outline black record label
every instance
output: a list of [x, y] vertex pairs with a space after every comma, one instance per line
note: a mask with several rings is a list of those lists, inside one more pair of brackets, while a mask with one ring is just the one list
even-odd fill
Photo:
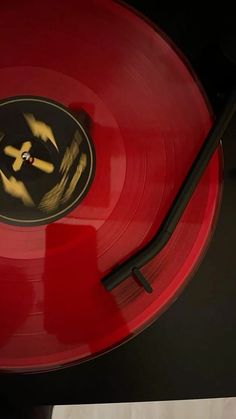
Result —
[[43, 98], [23, 97], [17, 97], [0, 102], [0, 220], [11, 224], [31, 226], [50, 223], [62, 217], [76, 206], [86, 194], [93, 178], [95, 165], [95, 157], [92, 143], [85, 129], [74, 114], [59, 104]]

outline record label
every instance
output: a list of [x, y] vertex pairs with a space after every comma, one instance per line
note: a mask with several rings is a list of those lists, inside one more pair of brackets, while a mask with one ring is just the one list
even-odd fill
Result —
[[81, 123], [66, 108], [45, 99], [26, 97], [24, 98], [11, 98], [1, 102], [0, 107], [0, 197], [0, 219], [8, 223], [20, 225], [30, 225], [47, 224], [63, 216], [74, 208], [87, 192], [94, 173], [94, 153], [91, 141]]

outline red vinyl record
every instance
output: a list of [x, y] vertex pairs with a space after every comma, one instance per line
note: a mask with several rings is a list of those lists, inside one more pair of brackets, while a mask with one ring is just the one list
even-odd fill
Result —
[[145, 246], [155, 235], [185, 178], [212, 124], [212, 115], [205, 96], [196, 78], [183, 57], [165, 35], [133, 10], [118, 2], [107, 0], [78, 0], [58, 1], [12, 0], [1, 4], [0, 111], [0, 192], [1, 196], [0, 209], [0, 369], [15, 371], [34, 371], [54, 368], [91, 358], [112, 348], [134, 335], [156, 318], [174, 300], [196, 268], [209, 240], [214, 225], [219, 201], [222, 163], [220, 149], [214, 154], [170, 240], [161, 252], [141, 269], [154, 290], [150, 295], [130, 277], [109, 293], [102, 285], [100, 280], [115, 267]]

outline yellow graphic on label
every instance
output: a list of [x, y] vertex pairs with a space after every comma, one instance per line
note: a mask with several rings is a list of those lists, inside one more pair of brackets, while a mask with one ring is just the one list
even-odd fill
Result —
[[[16, 172], [20, 170], [24, 161], [27, 161], [27, 159], [24, 159], [24, 153], [28, 154], [32, 146], [31, 142], [27, 141], [25, 142], [24, 142], [20, 150], [12, 146], [6, 146], [4, 149], [4, 153], [8, 156], [15, 158], [15, 160], [12, 166], [13, 170]], [[37, 158], [32, 157], [32, 159], [30, 155], [31, 160], [29, 160], [31, 165], [32, 166], [46, 173], [52, 173], [54, 170], [54, 166], [53, 164]]]
[[87, 165], [87, 156], [83, 153], [80, 158], [79, 162], [72, 177], [69, 182], [69, 172], [79, 153], [82, 140], [81, 135], [77, 129], [70, 146], [66, 150], [62, 160], [60, 168], [60, 172], [63, 173], [63, 176], [59, 183], [56, 184], [53, 189], [45, 194], [38, 207], [43, 211], [50, 212], [58, 208], [61, 203], [65, 203], [70, 199], [73, 194], [81, 176]]
[[34, 206], [34, 203], [27, 190], [23, 182], [19, 181], [18, 181], [12, 176], [8, 179], [0, 169], [0, 173], [3, 185], [5, 192], [14, 197], [22, 200], [23, 204], [26, 206]]
[[39, 205], [39, 209], [43, 210], [44, 211], [49, 212], [56, 209], [59, 205], [67, 183], [68, 178], [65, 174], [59, 183], [51, 190], [45, 194], [42, 200]]
[[70, 146], [71, 147], [67, 147], [66, 151], [61, 164], [60, 171], [63, 173], [68, 173], [69, 170], [76, 158], [79, 153], [80, 145], [82, 141], [81, 135], [80, 134], [78, 130], [77, 130]]
[[50, 141], [59, 152], [58, 147], [52, 130], [51, 127], [46, 124], [42, 121], [36, 120], [36, 119], [33, 114], [24, 114], [24, 116], [28, 125], [31, 130], [31, 131], [35, 137], [39, 138], [45, 142]]
[[33, 163], [31, 165], [36, 168], [39, 169], [44, 172], [49, 174], [53, 172], [54, 170], [54, 166], [53, 164], [40, 159], [34, 158]]
[[6, 146], [4, 149], [4, 153], [9, 156], [15, 158], [15, 160], [12, 166], [14, 171], [16, 172], [20, 170], [24, 161], [22, 157], [23, 152], [24, 153], [28, 153], [32, 146], [31, 142], [29, 141], [27, 141], [23, 143], [21, 149], [19, 150], [15, 148], [12, 146]]
[[74, 174], [67, 189], [65, 194], [62, 199], [62, 201], [63, 203], [70, 199], [70, 198], [72, 195], [81, 176], [87, 165], [87, 158], [86, 154], [82, 154], [78, 165]]

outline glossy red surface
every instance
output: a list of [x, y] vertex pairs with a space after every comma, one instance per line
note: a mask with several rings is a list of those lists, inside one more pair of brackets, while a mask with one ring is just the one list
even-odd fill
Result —
[[0, 224], [0, 367], [4, 369], [21, 370], [50, 368], [91, 357], [116, 345], [131, 336], [150, 322], [172, 301], [196, 266], [212, 230], [220, 191], [219, 181], [221, 166], [219, 152], [215, 153], [171, 240], [163, 251], [143, 269], [155, 291], [149, 296], [130, 278], [110, 294], [100, 285], [100, 279], [115, 265], [126, 258], [149, 241], [158, 228], [186, 174], [211, 125], [211, 117], [204, 97], [195, 79], [181, 58], [163, 36], [141, 18], [123, 6], [109, 0], [27, 1], [12, 0], [1, 4], [0, 49], [0, 98], [18, 95], [36, 95], [55, 100], [74, 110], [84, 107], [93, 121], [91, 135], [95, 147], [97, 164], [95, 178], [86, 197], [69, 215], [47, 226], [28, 228]]

